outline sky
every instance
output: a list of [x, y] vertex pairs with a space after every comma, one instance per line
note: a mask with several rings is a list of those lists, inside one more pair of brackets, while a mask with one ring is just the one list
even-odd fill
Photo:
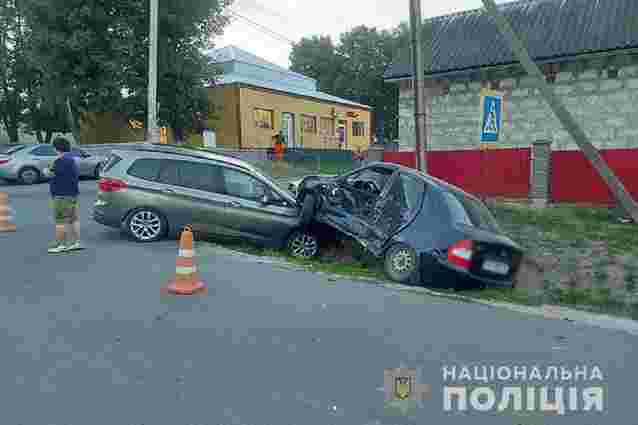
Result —
[[[365, 25], [382, 29], [391, 29], [404, 21], [409, 22], [409, 0], [236, 0], [231, 7], [232, 22], [226, 27], [224, 35], [216, 40], [215, 47], [234, 45], [281, 66], [288, 68], [291, 42], [295, 42], [305, 36], [320, 35], [330, 35], [336, 43], [340, 34], [360, 25]], [[482, 0], [422, 0], [422, 13], [424, 18], [443, 15], [482, 7]], [[496, 0], [499, 4], [510, 0]]]

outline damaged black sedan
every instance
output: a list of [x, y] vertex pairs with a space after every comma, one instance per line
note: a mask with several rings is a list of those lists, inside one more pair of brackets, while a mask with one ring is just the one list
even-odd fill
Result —
[[314, 176], [305, 177], [295, 189], [299, 201], [307, 212], [312, 208], [316, 222], [328, 225], [357, 241], [373, 255], [383, 259], [385, 272], [390, 279], [402, 283], [424, 283], [428, 286], [461, 289], [491, 286], [511, 287], [522, 259], [522, 249], [501, 231], [493, 215], [482, 201], [458, 188], [426, 174], [399, 165], [387, 163], [373, 163], [365, 167], [341, 176], [325, 178]]

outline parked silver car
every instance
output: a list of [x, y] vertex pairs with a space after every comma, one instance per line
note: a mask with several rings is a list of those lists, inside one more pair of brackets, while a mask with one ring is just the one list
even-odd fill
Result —
[[[28, 145], [24, 144], [14, 144], [12, 145], [0, 145], [0, 178], [12, 181], [17, 181], [23, 184], [34, 184], [47, 179], [50, 177], [48, 170], [58, 156], [53, 146], [49, 144]], [[76, 154], [79, 160], [78, 163], [81, 177], [86, 177], [99, 178], [101, 166], [105, 158], [98, 155], [93, 155], [80, 148], [73, 146], [72, 153]]]

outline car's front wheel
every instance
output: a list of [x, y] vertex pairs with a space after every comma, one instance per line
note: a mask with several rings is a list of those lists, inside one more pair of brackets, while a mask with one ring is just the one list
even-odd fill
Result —
[[415, 281], [418, 274], [418, 257], [415, 250], [407, 244], [399, 243], [389, 248], [385, 255], [384, 266], [384, 270], [388, 278], [399, 283], [412, 283]]
[[311, 259], [319, 255], [319, 240], [315, 235], [307, 231], [299, 230], [293, 233], [288, 240], [287, 248], [288, 254], [294, 258], [303, 259]]
[[139, 209], [130, 214], [130, 215], [126, 222], [126, 228], [131, 237], [138, 242], [153, 242], [161, 239], [166, 234], [167, 226], [165, 218], [157, 211], [150, 209]]

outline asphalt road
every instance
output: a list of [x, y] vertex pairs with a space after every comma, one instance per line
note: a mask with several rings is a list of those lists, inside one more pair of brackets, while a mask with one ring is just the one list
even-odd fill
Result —
[[[593, 425], [601, 423], [636, 425], [635, 386], [638, 339], [623, 333], [591, 328], [564, 321], [553, 321], [484, 306], [450, 301], [359, 282], [334, 281], [325, 276], [287, 270], [242, 257], [223, 254], [198, 244], [200, 274], [210, 289], [208, 296], [178, 299], [161, 297], [160, 288], [173, 276], [177, 246], [175, 240], [140, 246], [125, 239], [118, 231], [106, 229], [90, 221], [90, 208], [95, 195], [95, 182], [82, 182], [83, 238], [88, 250], [61, 256], [47, 255], [46, 248], [54, 234], [46, 184], [30, 187], [0, 186], [0, 190], [9, 193], [11, 205], [16, 211], [17, 233], [0, 233], [0, 348], [0, 394], [2, 407], [0, 423], [8, 425], [142, 425], [166, 425], [421, 424], [560, 424]], [[444, 412], [442, 368], [462, 365], [509, 366], [598, 366], [604, 375], [604, 413], [568, 413], [563, 416], [497, 412]], [[432, 385], [432, 396], [410, 416], [393, 416], [384, 406], [383, 371], [401, 365], [422, 369], [421, 382]]]

